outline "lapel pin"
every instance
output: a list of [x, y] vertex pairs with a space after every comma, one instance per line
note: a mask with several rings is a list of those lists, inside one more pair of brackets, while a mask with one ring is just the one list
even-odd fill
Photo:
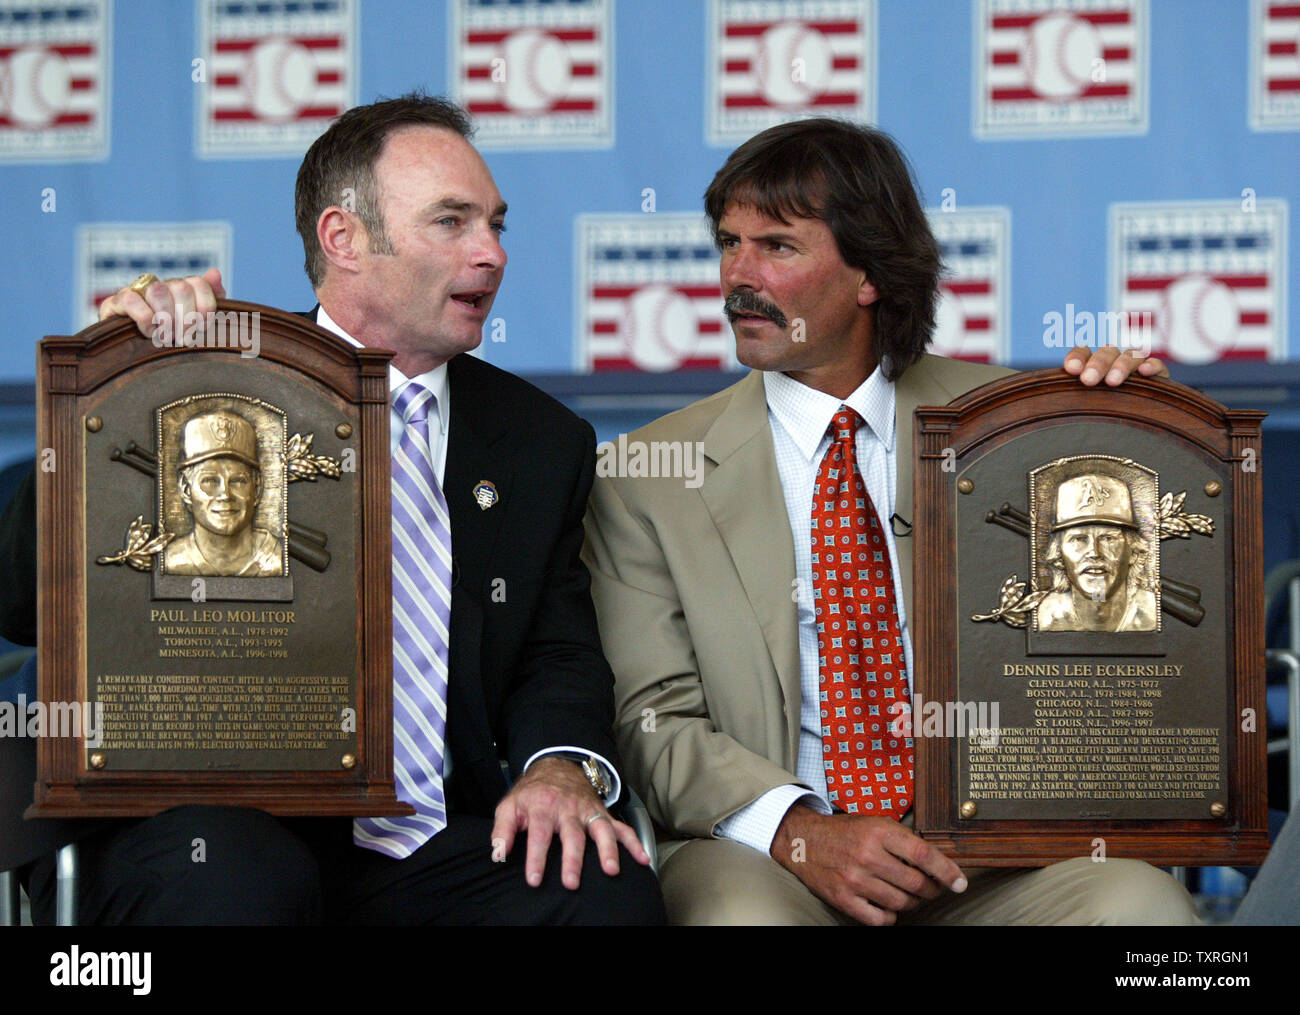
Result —
[[480, 509], [485, 511], [498, 501], [499, 495], [495, 486], [490, 480], [480, 480], [473, 489], [473, 496]]

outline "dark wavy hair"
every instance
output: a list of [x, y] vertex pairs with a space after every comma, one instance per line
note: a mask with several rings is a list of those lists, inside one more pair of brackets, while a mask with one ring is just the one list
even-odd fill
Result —
[[385, 99], [347, 110], [311, 145], [300, 166], [295, 187], [295, 222], [304, 246], [306, 272], [315, 289], [324, 281], [326, 261], [315, 231], [320, 214], [334, 204], [355, 212], [366, 227], [374, 253], [395, 254], [384, 223], [373, 169], [390, 134], [406, 127], [424, 126], [448, 129], [469, 140], [474, 131], [469, 117], [459, 106], [442, 98], [414, 92], [392, 99]]
[[732, 152], [705, 192], [705, 208], [715, 234], [728, 204], [750, 205], [766, 216], [788, 223], [791, 217], [820, 219], [828, 224], [845, 264], [862, 269], [880, 294], [872, 309], [874, 352], [889, 380], [896, 380], [924, 353], [934, 329], [941, 267], [940, 253], [917, 195], [912, 171], [900, 148], [889, 135], [876, 129], [830, 118], [813, 118], [779, 124], [760, 133]]

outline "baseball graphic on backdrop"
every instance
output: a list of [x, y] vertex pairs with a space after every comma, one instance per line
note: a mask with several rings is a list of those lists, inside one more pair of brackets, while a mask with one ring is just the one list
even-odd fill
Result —
[[769, 28], [760, 39], [756, 61], [755, 72], [765, 98], [772, 104], [788, 106], [802, 105], [826, 90], [830, 83], [833, 61], [830, 44], [821, 32], [805, 24], [793, 22], [785, 22]]
[[1030, 31], [1023, 56], [1026, 74], [1033, 89], [1042, 97], [1061, 99], [1077, 96], [1090, 86], [1094, 61], [1102, 57], [1102, 45], [1099, 33], [1093, 25], [1066, 13], [1053, 13], [1037, 20]]
[[505, 42], [505, 98], [508, 105], [517, 110], [545, 110], [568, 93], [571, 80], [571, 63], [567, 46], [549, 33], [534, 28], [515, 33]]
[[697, 316], [690, 300], [673, 287], [653, 283], [640, 289], [630, 297], [622, 329], [626, 355], [642, 370], [661, 372], [674, 369], [694, 353], [698, 342]]
[[1157, 327], [1165, 350], [1181, 363], [1202, 364], [1216, 361], [1236, 345], [1239, 325], [1239, 309], [1235, 295], [1228, 286], [1202, 273], [1193, 273], [1177, 279], [1165, 289], [1157, 316]]
[[269, 39], [258, 44], [249, 55], [245, 82], [249, 104], [261, 118], [272, 120], [293, 120], [300, 109], [310, 103], [316, 88], [316, 62], [305, 47], [286, 39]]
[[6, 114], [20, 127], [36, 128], [48, 125], [66, 108], [70, 93], [68, 64], [61, 55], [44, 48], [21, 48], [0, 63], [0, 111]]

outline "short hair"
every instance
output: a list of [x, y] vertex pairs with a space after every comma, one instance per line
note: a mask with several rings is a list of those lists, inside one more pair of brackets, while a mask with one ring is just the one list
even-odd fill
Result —
[[413, 92], [394, 99], [385, 99], [347, 110], [310, 146], [300, 167], [295, 187], [295, 222], [304, 246], [306, 272], [315, 289], [324, 281], [326, 260], [317, 237], [316, 226], [321, 213], [332, 205], [342, 205], [350, 189], [352, 208], [366, 227], [374, 253], [393, 254], [395, 250], [387, 235], [373, 169], [389, 136], [406, 127], [425, 126], [450, 130], [468, 140], [475, 130], [465, 110], [445, 99]]
[[822, 219], [830, 229], [844, 263], [863, 270], [880, 295], [872, 307], [874, 353], [889, 380], [897, 380], [925, 351], [934, 329], [941, 264], [939, 249], [917, 195], [912, 170], [897, 143], [884, 131], [830, 118], [812, 118], [783, 123], [763, 131], [736, 149], [717, 173], [705, 193], [705, 207], [715, 235], [728, 204], [750, 205], [765, 215], [786, 223], [792, 217]]

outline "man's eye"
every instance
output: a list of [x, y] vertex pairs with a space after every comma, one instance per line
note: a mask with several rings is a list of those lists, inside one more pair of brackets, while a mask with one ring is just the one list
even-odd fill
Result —
[[454, 216], [445, 216], [437, 220], [437, 224], [452, 227], [456, 226], [459, 222], [459, 219]]
[[503, 222], [497, 222], [492, 224], [491, 228], [499, 235], [507, 231], [507, 225]]

